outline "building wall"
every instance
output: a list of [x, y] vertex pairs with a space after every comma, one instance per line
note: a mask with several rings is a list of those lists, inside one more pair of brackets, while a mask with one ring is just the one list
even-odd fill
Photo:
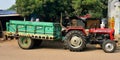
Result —
[[109, 24], [115, 23], [114, 24], [113, 28], [115, 29], [115, 34], [117, 34], [115, 35], [120, 34], [120, 0], [109, 0], [108, 3], [108, 15], [109, 21], [111, 21]]
[[120, 0], [109, 0], [108, 3], [108, 16], [109, 18], [114, 16], [114, 10], [115, 12], [114, 8], [114, 4]]
[[5, 31], [6, 29], [6, 22], [9, 22], [11, 20], [23, 20], [23, 17], [19, 16], [11, 16], [9, 17], [0, 17], [0, 22], [1, 20], [3, 30]]

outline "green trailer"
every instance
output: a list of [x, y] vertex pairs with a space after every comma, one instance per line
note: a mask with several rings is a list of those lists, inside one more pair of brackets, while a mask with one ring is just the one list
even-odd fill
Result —
[[[7, 30], [5, 35], [7, 36], [5, 37], [12, 37], [19, 38], [19, 46], [24, 49], [33, 48], [33, 45], [32, 47], [33, 43], [33, 40], [37, 40], [38, 41], [34, 41], [35, 46], [36, 44], [40, 44], [42, 40], [61, 40], [62, 39], [61, 36], [62, 38], [61, 32], [61, 28], [59, 23], [44, 22], [38, 22], [24, 21], [10, 20], [11, 21], [6, 23], [6, 28]], [[32, 42], [32, 45], [31, 43]]]

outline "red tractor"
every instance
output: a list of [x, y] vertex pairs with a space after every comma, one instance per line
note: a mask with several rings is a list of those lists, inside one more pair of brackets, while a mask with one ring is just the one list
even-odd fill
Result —
[[66, 33], [64, 38], [64, 42], [65, 48], [67, 48], [71, 51], [81, 51], [85, 49], [86, 48], [86, 44], [100, 44], [100, 45], [104, 51], [104, 52], [109, 53], [111, 53], [115, 51], [116, 49], [116, 41], [114, 39], [114, 29], [104, 28], [99, 28], [93, 27], [95, 28], [90, 28], [88, 31], [88, 35], [86, 32], [85, 28], [84, 28], [80, 26], [68, 26], [65, 31], [64, 33]]

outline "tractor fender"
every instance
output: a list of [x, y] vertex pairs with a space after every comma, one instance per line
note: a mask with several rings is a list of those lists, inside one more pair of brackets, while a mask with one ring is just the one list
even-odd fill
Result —
[[85, 36], [86, 34], [85, 29], [83, 27], [79, 26], [68, 26], [66, 30], [64, 31], [68, 32], [72, 30], [77, 30], [82, 31]]

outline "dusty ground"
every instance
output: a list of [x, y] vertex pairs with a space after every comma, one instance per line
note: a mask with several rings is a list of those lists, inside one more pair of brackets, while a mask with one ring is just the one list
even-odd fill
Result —
[[0, 60], [120, 60], [120, 49], [117, 49], [115, 53], [104, 53], [102, 49], [95, 48], [94, 46], [88, 46], [88, 47], [85, 51], [79, 52], [71, 52], [68, 50], [66, 50], [62, 49], [62, 44], [61, 44], [57, 42], [44, 42], [41, 44], [43, 45], [38, 48], [30, 50], [24, 50], [19, 48], [16, 40], [10, 40], [12, 41], [8, 41], [2, 42], [0, 44]]

